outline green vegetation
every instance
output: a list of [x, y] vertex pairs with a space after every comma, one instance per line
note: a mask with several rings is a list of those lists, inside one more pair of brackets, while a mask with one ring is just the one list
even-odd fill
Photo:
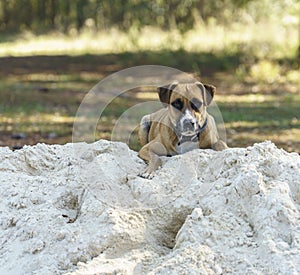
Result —
[[[208, 1], [195, 0], [187, 1], [159, 1], [129, 0], [125, 4], [120, 1], [84, 1], [54, 0], [38, 1], [34, 0], [18, 1], [10, 1], [0, 0], [0, 29], [3, 33], [0, 38], [0, 145], [16, 146], [40, 142], [55, 143], [71, 142], [73, 120], [77, 110], [85, 94], [103, 78], [119, 70], [133, 66], [151, 64], [169, 66], [192, 74], [200, 80], [217, 85], [218, 91], [215, 99], [221, 111], [226, 125], [229, 146], [246, 146], [269, 138], [279, 146], [287, 150], [300, 152], [300, 128], [299, 115], [300, 93], [300, 73], [298, 65], [299, 27], [300, 2], [296, 0]], [[115, 99], [105, 111], [98, 126], [97, 138], [109, 138], [115, 122], [125, 110], [140, 102], [157, 99], [156, 92], [151, 90], [144, 93], [138, 90], [129, 92], [127, 96]], [[130, 144], [133, 149], [139, 149], [134, 131]], [[20, 12], [26, 7], [31, 7], [31, 16], [26, 12]], [[19, 133], [26, 134], [21, 139], [11, 138]]]

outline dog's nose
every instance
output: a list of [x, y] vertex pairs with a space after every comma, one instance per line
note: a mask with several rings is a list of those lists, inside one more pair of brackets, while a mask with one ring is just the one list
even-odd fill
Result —
[[193, 120], [187, 119], [183, 121], [183, 129], [186, 131], [194, 131], [195, 129], [195, 122]]

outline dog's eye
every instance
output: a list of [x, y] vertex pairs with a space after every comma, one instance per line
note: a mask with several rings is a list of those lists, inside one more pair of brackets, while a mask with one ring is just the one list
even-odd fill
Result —
[[174, 102], [173, 101], [171, 105], [177, 109], [180, 110], [183, 108], [183, 101], [182, 100], [178, 98], [178, 100], [177, 98]]
[[200, 107], [202, 106], [202, 102], [197, 99], [192, 99], [191, 104], [191, 108], [195, 111], [199, 111]]

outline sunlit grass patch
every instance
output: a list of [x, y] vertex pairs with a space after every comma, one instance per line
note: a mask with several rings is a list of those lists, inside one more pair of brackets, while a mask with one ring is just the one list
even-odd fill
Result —
[[[51, 92], [57, 91], [62, 93], [66, 91], [76, 91], [87, 92], [95, 85], [96, 85], [103, 76], [98, 73], [93, 73], [81, 72], [77, 74], [64, 74], [42, 73], [31, 73], [17, 76], [9, 77], [5, 80], [11, 82], [18, 80], [20, 85], [21, 83], [23, 90], [37, 90], [46, 92], [53, 91]], [[11, 84], [6, 85], [10, 86]]]
[[0, 87], [1, 91], [0, 96], [0, 115], [9, 114], [13, 116], [16, 114], [23, 113], [27, 115], [38, 112], [43, 113], [56, 113], [57, 111], [74, 115], [84, 95], [92, 86], [90, 83], [86, 83], [80, 80], [73, 79], [75, 76], [63, 75], [41, 74], [24, 74], [26, 75], [10, 76], [0, 82]]
[[278, 96], [271, 94], [251, 93], [247, 94], [237, 95], [236, 94], [228, 95], [221, 94], [216, 96], [216, 100], [219, 102], [226, 103], [238, 104], [245, 103], [249, 104], [253, 103], [272, 102], [276, 101], [278, 98]]
[[300, 93], [290, 93], [279, 87], [278, 90], [268, 91], [264, 93], [262, 92], [258, 93], [254, 93], [250, 91], [244, 94], [220, 94], [216, 96], [217, 103], [224, 106], [248, 107], [252, 108], [256, 106], [262, 108], [295, 108], [299, 106], [300, 102]]
[[253, 58], [292, 58], [296, 52], [297, 46], [297, 26], [276, 24], [273, 22], [250, 23], [247, 25], [241, 23], [224, 26], [218, 25], [215, 21], [211, 21], [208, 25], [199, 25], [195, 28], [183, 33], [175, 29], [169, 31], [165, 31], [158, 28], [146, 26], [140, 29], [133, 28], [126, 32], [113, 28], [100, 32], [85, 31], [71, 35], [66, 35], [56, 32], [44, 35], [37, 36], [28, 32], [20, 36], [15, 41], [3, 42], [0, 45], [0, 56], [54, 55], [67, 54], [72, 55], [116, 53], [146, 51], [164, 51], [162, 50], [174, 51], [183, 50], [189, 52], [212, 52], [216, 53], [224, 51], [228, 53], [237, 52], [244, 52]]
[[66, 116], [58, 114], [54, 114], [37, 113], [33, 115], [25, 115], [21, 113], [14, 116], [7, 117], [2, 115], [0, 119], [1, 126], [0, 127], [0, 131], [7, 132], [28, 134], [38, 132], [43, 134], [50, 133], [54, 133], [57, 135], [63, 135], [70, 134], [70, 126], [73, 125], [74, 117]]

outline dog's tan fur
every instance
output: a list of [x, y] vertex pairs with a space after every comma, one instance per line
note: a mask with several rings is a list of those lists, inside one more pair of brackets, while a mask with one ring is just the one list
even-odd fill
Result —
[[[154, 113], [147, 115], [142, 118], [139, 130], [139, 141], [143, 147], [141, 149], [138, 154], [140, 158], [148, 162], [148, 166], [141, 176], [148, 178], [152, 178], [156, 169], [161, 165], [161, 161], [160, 156], [175, 155], [179, 153], [177, 148], [179, 139], [174, 128], [181, 115], [185, 110], [189, 110], [196, 119], [200, 127], [202, 127], [207, 117], [207, 125], [200, 135], [198, 148], [210, 148], [218, 151], [228, 148], [225, 142], [220, 140], [214, 118], [206, 112], [206, 108], [211, 102], [215, 92], [216, 88], [210, 85], [204, 85], [199, 82], [195, 83], [183, 84], [173, 84], [163, 87], [158, 88], [159, 96], [163, 104], [167, 105], [162, 109]], [[181, 112], [170, 105], [178, 99], [180, 99], [183, 103], [183, 107]], [[196, 99], [203, 104], [197, 111], [191, 108], [191, 101]]]

